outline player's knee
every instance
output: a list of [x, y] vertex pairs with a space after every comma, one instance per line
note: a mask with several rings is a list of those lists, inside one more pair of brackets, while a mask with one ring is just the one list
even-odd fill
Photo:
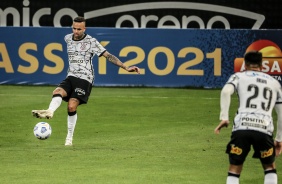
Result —
[[53, 95], [58, 94], [60, 93], [60, 89], [58, 88], [57, 88], [53, 91]]
[[75, 98], [70, 98], [69, 102], [68, 103], [68, 112], [75, 112], [76, 111], [78, 106], [79, 106], [79, 100]]
[[269, 164], [262, 163], [264, 170], [275, 170], [276, 169], [275, 166], [274, 161], [273, 163]]
[[75, 112], [77, 108], [75, 105], [68, 105], [68, 112]]
[[62, 97], [66, 96], [66, 94], [65, 90], [59, 87], [57, 88], [53, 91], [53, 96], [56, 95], [61, 95]]

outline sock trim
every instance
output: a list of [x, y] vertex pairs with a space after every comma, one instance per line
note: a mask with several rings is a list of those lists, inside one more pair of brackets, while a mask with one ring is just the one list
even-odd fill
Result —
[[52, 96], [52, 98], [57, 97], [61, 97], [62, 99], [62, 95], [60, 94], [55, 94]]
[[236, 174], [229, 172], [228, 171], [228, 176], [231, 176], [239, 178], [240, 176], [240, 174]]
[[68, 112], [69, 117], [70, 116], [74, 116], [77, 112], [75, 111], [73, 112]]
[[277, 173], [276, 169], [272, 169], [270, 170], [265, 170], [264, 173], [265, 175], [271, 173]]

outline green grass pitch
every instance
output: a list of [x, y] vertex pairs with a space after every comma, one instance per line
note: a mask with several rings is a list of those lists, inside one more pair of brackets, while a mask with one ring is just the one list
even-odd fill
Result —
[[[87, 105], [83, 105], [78, 108], [78, 119], [72, 147], [65, 147], [64, 143], [67, 130], [67, 105], [64, 101], [51, 120], [36, 119], [31, 116], [31, 109], [46, 109], [49, 104], [54, 86], [18, 86], [0, 85], [0, 164], [1, 168], [0, 179], [0, 184], [23, 184], [38, 183], [45, 184], [49, 183], [60, 184], [160, 184], [218, 184], [225, 183], [228, 166], [228, 159], [224, 151], [230, 136], [231, 126], [223, 130], [220, 135], [216, 135], [212, 132], [219, 122], [219, 100], [220, 90], [214, 89], [186, 89], [164, 88], [110, 88], [94, 87], [91, 96]], [[263, 183], [263, 171], [258, 159], [251, 159], [252, 151], [246, 162], [241, 178], [241, 184], [252, 184]], [[50, 138], [44, 141], [36, 139], [33, 134], [33, 126], [40, 121], [46, 121], [51, 124], [53, 132]], [[230, 112], [231, 118], [236, 111], [237, 103], [236, 95], [234, 94]], [[278, 157], [277, 162], [278, 175], [281, 181], [282, 165], [282, 158]]]

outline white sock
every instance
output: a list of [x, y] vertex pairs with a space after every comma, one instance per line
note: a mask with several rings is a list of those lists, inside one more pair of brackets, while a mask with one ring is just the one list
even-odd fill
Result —
[[49, 105], [49, 108], [48, 109], [54, 112], [55, 110], [56, 112], [56, 109], [60, 106], [62, 101], [62, 97], [60, 96], [56, 96], [54, 97], [53, 97]]
[[69, 114], [68, 117], [68, 121], [67, 119], [68, 123], [68, 128], [67, 139], [71, 139], [73, 138], [74, 130], [76, 125], [77, 119], [77, 113], [75, 113], [75, 115], [70, 116]]
[[268, 173], [266, 174], [265, 175], [264, 180], [264, 184], [277, 184], [278, 180], [277, 178], [277, 174], [275, 173]]
[[226, 184], [239, 184], [239, 177], [238, 177], [234, 175], [234, 176], [229, 174], [226, 181]]

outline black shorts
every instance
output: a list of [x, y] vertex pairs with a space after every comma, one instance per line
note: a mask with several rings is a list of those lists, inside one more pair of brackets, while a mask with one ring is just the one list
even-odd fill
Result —
[[69, 76], [57, 86], [62, 88], [66, 91], [67, 95], [67, 96], [62, 99], [67, 102], [68, 102], [70, 98], [74, 98], [79, 99], [80, 104], [86, 104], [89, 98], [92, 88], [92, 84], [87, 81], [83, 79], [76, 78], [76, 77]]
[[273, 137], [264, 133], [256, 131], [250, 130], [240, 130], [232, 132], [231, 139], [227, 146], [226, 151], [227, 154], [229, 154], [229, 160], [230, 164], [236, 165], [240, 165], [243, 164], [252, 146], [254, 150], [253, 158], [259, 158], [262, 164], [271, 164], [274, 162], [275, 158], [275, 150]]

